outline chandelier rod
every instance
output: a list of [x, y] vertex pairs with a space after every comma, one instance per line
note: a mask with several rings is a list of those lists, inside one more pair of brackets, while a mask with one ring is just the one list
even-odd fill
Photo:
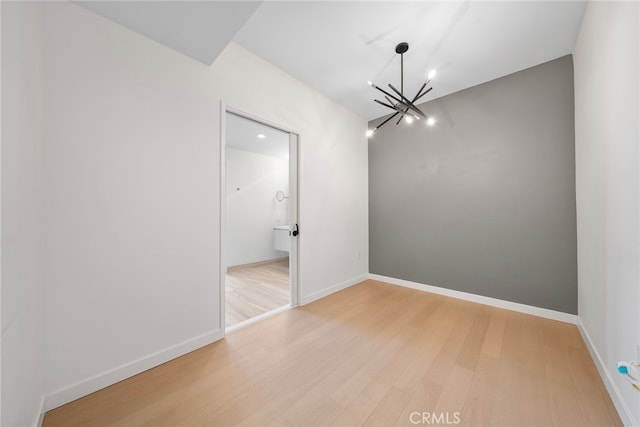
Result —
[[402, 52], [400, 56], [401, 56], [401, 89], [400, 94], [402, 98], [404, 98], [403, 93], [403, 82], [404, 78], [403, 65], [403, 58], [404, 52]]

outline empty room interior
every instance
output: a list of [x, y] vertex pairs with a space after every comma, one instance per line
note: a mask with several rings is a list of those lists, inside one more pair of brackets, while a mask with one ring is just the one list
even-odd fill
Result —
[[5, 426], [139, 426], [298, 425], [639, 426], [640, 417], [640, 2], [626, 1], [1, 1], [1, 250], [0, 425]]

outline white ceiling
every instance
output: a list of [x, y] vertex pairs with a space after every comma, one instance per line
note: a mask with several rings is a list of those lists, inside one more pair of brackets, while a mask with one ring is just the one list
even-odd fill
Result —
[[120, 1], [76, 0], [75, 3], [117, 23], [208, 65], [212, 63], [260, 4], [262, 1]]
[[397, 43], [407, 41], [411, 47], [405, 55], [405, 92], [412, 97], [432, 68], [439, 72], [432, 82], [433, 91], [420, 101], [427, 101], [572, 53], [586, 5], [585, 1], [407, 1], [238, 1], [203, 0], [193, 1], [81, 1], [83, 6], [116, 22], [210, 65], [231, 39], [278, 67], [367, 119], [373, 119], [387, 114], [387, 109], [373, 102], [378, 95], [366, 82], [370, 80], [385, 88], [388, 82], [399, 87], [400, 73], [399, 57], [394, 50]]
[[[227, 146], [241, 150], [276, 158], [285, 159], [289, 159], [289, 133], [274, 128], [263, 124], [228, 112], [225, 117], [226, 122], [225, 127], [225, 142]], [[264, 138], [258, 138], [259, 134], [264, 135]]]
[[432, 83], [433, 91], [420, 101], [427, 101], [572, 53], [586, 5], [577, 1], [458, 2], [420, 1], [403, 2], [361, 1], [304, 1], [296, 2], [265, 1], [236, 35], [234, 41], [367, 119], [373, 119], [387, 114], [388, 109], [373, 102], [378, 93], [366, 83], [370, 80], [385, 88], [388, 82], [399, 88], [400, 62], [394, 46], [405, 40], [411, 46], [404, 56], [405, 92], [413, 96], [432, 68], [438, 71]]

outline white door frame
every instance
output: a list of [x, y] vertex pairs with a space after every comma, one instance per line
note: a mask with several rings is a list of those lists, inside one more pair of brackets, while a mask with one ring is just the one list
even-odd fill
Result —
[[[291, 232], [295, 225], [300, 225], [299, 214], [299, 148], [299, 132], [293, 130], [230, 106], [221, 101], [220, 112], [220, 135], [221, 139], [220, 150], [220, 260], [220, 323], [223, 337], [226, 333], [226, 294], [226, 273], [227, 269], [226, 252], [226, 215], [227, 211], [226, 176], [226, 113], [228, 112], [289, 133], [289, 178], [290, 184], [289, 195], [290, 209], [289, 213]], [[300, 286], [299, 279], [299, 236], [291, 238], [289, 269], [290, 299], [290, 307], [296, 307], [299, 303]]]

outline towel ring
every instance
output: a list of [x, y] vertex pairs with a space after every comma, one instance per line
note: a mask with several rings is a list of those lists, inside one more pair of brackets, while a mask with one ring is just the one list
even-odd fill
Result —
[[284, 199], [288, 199], [289, 197], [285, 195], [283, 191], [277, 191], [276, 194], [276, 200], [280, 202], [284, 200]]

